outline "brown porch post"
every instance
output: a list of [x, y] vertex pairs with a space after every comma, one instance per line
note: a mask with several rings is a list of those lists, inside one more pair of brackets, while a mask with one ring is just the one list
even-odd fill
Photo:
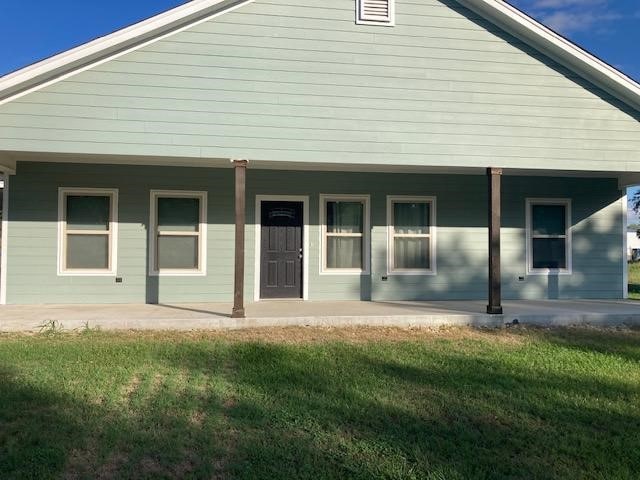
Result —
[[501, 209], [501, 181], [502, 169], [498, 168], [487, 168], [488, 188], [489, 199], [488, 204], [489, 246], [489, 269], [487, 314], [502, 314], [503, 310], [501, 304], [500, 247]]
[[247, 160], [232, 160], [235, 172], [235, 258], [234, 281], [234, 303], [231, 316], [234, 318], [245, 318], [244, 301], [244, 276], [245, 244], [245, 209], [246, 174]]

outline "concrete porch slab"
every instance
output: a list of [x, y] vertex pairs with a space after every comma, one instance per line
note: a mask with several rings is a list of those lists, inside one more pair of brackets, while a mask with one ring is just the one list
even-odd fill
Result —
[[182, 330], [205, 329], [229, 329], [284, 326], [386, 326], [410, 327], [469, 326], [498, 327], [517, 319], [519, 323], [552, 326], [584, 324], [605, 326], [626, 325], [640, 325], [640, 302], [620, 300], [551, 300], [547, 301], [505, 301], [503, 315], [486, 315], [484, 301], [390, 302], [329, 301], [266, 301], [247, 304], [247, 319], [230, 319], [231, 303], [213, 303], [157, 305], [133, 304], [6, 306], [0, 307], [0, 332], [39, 331], [43, 325], [54, 321], [65, 330], [81, 329], [85, 327], [108, 329]]

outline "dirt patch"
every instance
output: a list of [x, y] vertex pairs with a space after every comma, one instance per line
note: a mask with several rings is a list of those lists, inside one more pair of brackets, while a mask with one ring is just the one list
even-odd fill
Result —
[[[394, 342], [417, 341], [424, 342], [442, 340], [463, 340], [467, 339], [486, 340], [508, 344], [521, 344], [538, 337], [542, 334], [585, 330], [596, 331], [605, 335], [623, 333], [632, 336], [640, 336], [640, 327], [610, 327], [588, 326], [560, 327], [542, 327], [521, 325], [507, 328], [445, 327], [370, 327], [366, 326], [352, 327], [271, 327], [231, 330], [154, 331], [137, 330], [110, 332], [103, 332], [90, 338], [108, 343], [116, 340], [123, 343], [144, 340], [175, 342], [201, 341], [254, 342], [297, 344], [332, 342], [361, 343], [374, 342]], [[15, 339], [30, 335], [19, 333], [8, 336], [0, 335], [0, 339]], [[56, 338], [62, 342], [66, 338], [78, 337], [73, 333], [66, 333]]]
[[[357, 343], [381, 342], [432, 341], [442, 340], [487, 339], [508, 343], [522, 343], [526, 338], [520, 333], [497, 329], [478, 329], [462, 327], [424, 328], [371, 327], [288, 327], [286, 328], [270, 328], [239, 330], [220, 333], [213, 337], [235, 342], [248, 342], [255, 341], [271, 343], [297, 344], [334, 342]], [[203, 339], [209, 337], [208, 333], [199, 332]]]
[[128, 383], [124, 386], [122, 393], [122, 398], [124, 402], [129, 403], [134, 395], [139, 389], [141, 383], [141, 379], [139, 375], [135, 374]]
[[198, 410], [193, 412], [192, 412], [190, 416], [189, 417], [189, 421], [190, 425], [195, 426], [193, 427], [201, 428], [203, 425], [206, 419], [206, 413], [202, 411]]

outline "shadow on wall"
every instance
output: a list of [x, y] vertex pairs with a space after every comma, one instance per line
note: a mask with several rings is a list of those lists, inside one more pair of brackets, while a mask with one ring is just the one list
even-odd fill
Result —
[[582, 88], [588, 91], [638, 121], [640, 121], [640, 113], [607, 93], [603, 90], [596, 87], [591, 83], [576, 74], [570, 70], [554, 61], [550, 58], [542, 54], [537, 50], [519, 40], [490, 22], [480, 17], [454, 0], [438, 0], [438, 2], [447, 7], [453, 9], [471, 22], [486, 30], [519, 50], [529, 56], [535, 58], [543, 64]]
[[[84, 295], [105, 299], [125, 297], [128, 301], [167, 302], [160, 287], [181, 286], [198, 283], [201, 292], [232, 296], [233, 198], [231, 171], [210, 169], [156, 167], [153, 174], [163, 181], [148, 180], [149, 167], [119, 167], [106, 165], [40, 164], [20, 164], [20, 172], [14, 179], [12, 221], [17, 223], [9, 242], [33, 237], [40, 252], [41, 270], [28, 269], [30, 282], [48, 286], [47, 301], [76, 301], [74, 287], [82, 285]], [[344, 288], [353, 298], [390, 300], [395, 299], [485, 299], [487, 288], [486, 209], [486, 179], [480, 176], [420, 175], [343, 172], [282, 171], [252, 170], [248, 174], [247, 219], [252, 220], [256, 194], [308, 195], [310, 199], [310, 224], [318, 226], [318, 197], [320, 193], [371, 193], [372, 212], [371, 276], [361, 276]], [[532, 177], [503, 177], [503, 298], [612, 298], [613, 291], [622, 293], [622, 213], [592, 216], [618, 200], [615, 180], [541, 177], [544, 181], [532, 181]], [[110, 278], [92, 279], [92, 285], [85, 285], [73, 278], [56, 276], [57, 187], [83, 184], [89, 187], [119, 187], [120, 254], [126, 254], [119, 264], [125, 283], [116, 286]], [[209, 275], [201, 280], [174, 277], [170, 280], [149, 275], [148, 247], [153, 233], [149, 231], [149, 188], [209, 190]], [[437, 251], [438, 274], [434, 276], [392, 276], [384, 283], [381, 277], [386, 275], [386, 195], [433, 195], [437, 197], [437, 225], [439, 229]], [[525, 197], [572, 198], [574, 274], [569, 276], [525, 276]], [[9, 276], [16, 274], [30, 256], [23, 254], [10, 258]], [[41, 240], [44, 230], [52, 239], [43, 246]], [[23, 298], [36, 296], [24, 287]], [[40, 188], [45, 174], [48, 181], [47, 188]], [[312, 275], [310, 288], [313, 299], [314, 280]], [[317, 236], [311, 253], [316, 255]], [[247, 244], [247, 252], [253, 252], [253, 245]], [[326, 275], [321, 281], [335, 281]], [[251, 283], [247, 277], [246, 284], [249, 290]], [[218, 279], [213, 272], [222, 272]]]

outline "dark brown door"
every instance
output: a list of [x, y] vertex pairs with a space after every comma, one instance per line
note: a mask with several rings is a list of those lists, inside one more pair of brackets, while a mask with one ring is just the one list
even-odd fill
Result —
[[262, 201], [261, 208], [261, 247], [260, 298], [302, 298], [302, 260], [304, 252], [302, 251], [303, 237], [303, 202], [275, 201]]

